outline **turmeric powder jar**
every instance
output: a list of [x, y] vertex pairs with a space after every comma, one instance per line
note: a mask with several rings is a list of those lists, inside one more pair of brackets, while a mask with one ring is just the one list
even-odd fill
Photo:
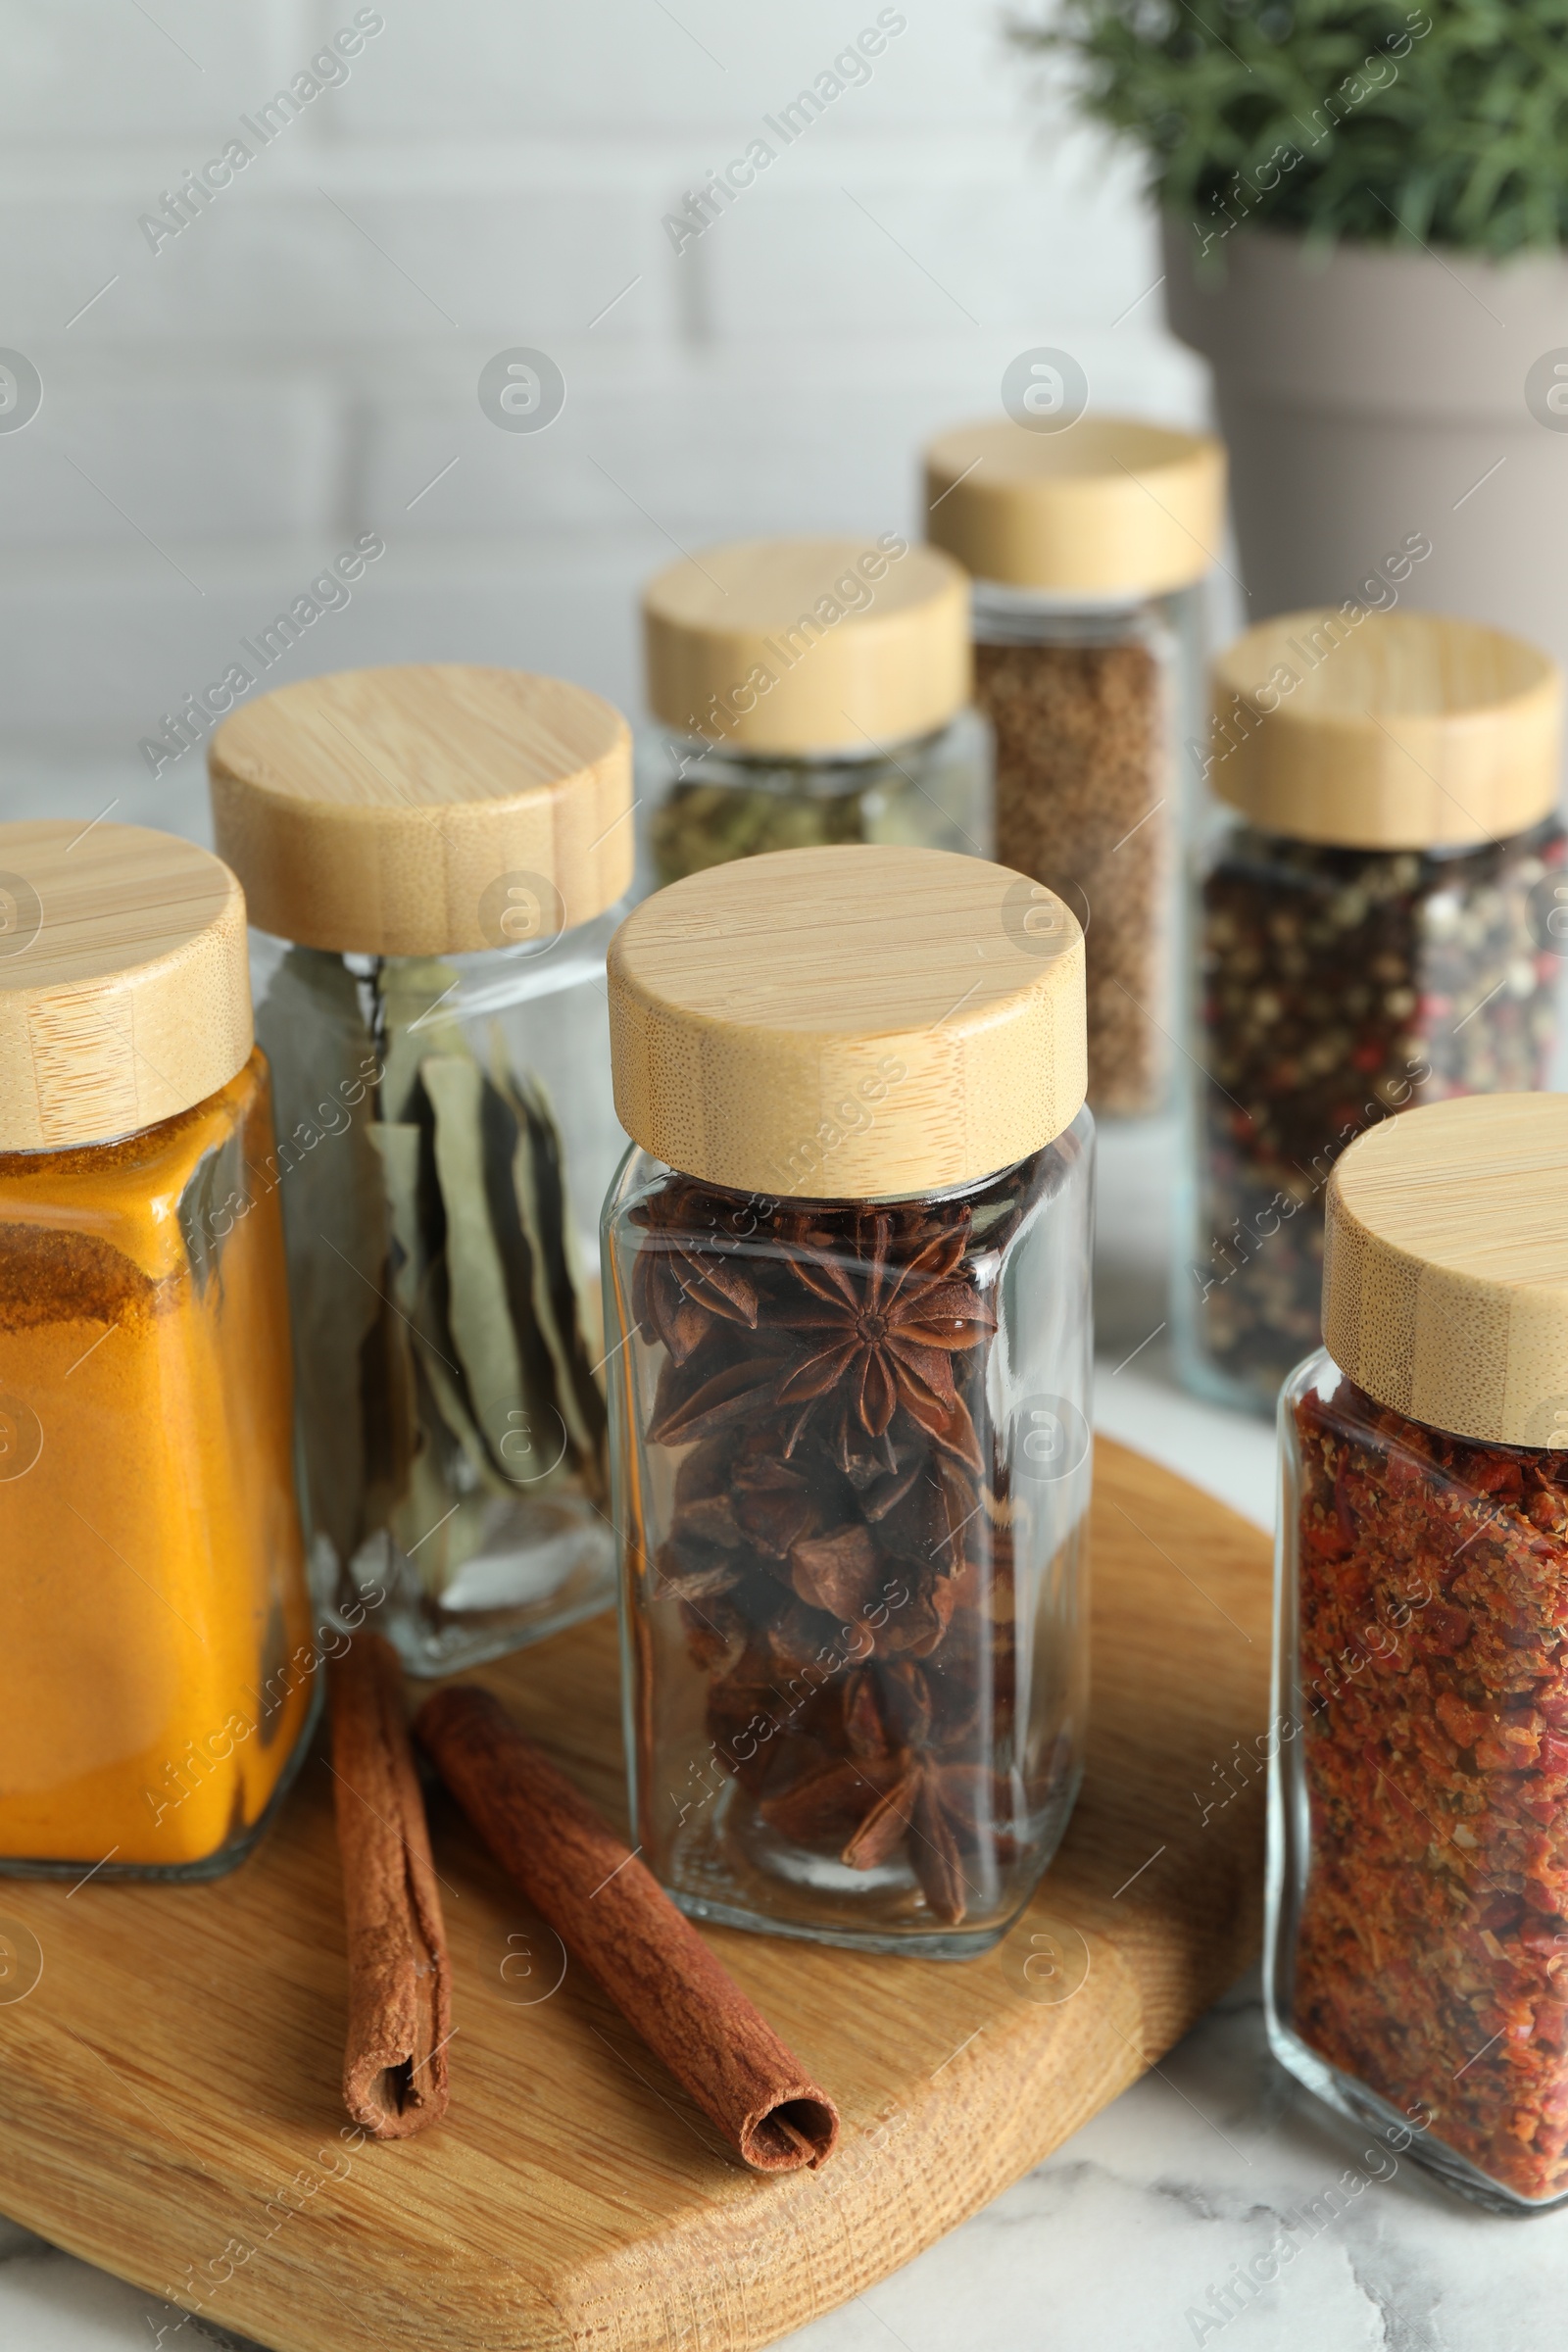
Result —
[[277, 1205], [255, 1181], [272, 1147], [268, 1069], [253, 1044], [243, 892], [224, 864], [201, 848], [139, 827], [44, 821], [0, 826], [0, 1868], [33, 1874], [205, 1878], [233, 1866], [255, 1840], [301, 1752], [318, 1679], [292, 1478], [291, 1385], [283, 1251]]
[[614, 1602], [604, 1357], [594, 1268], [598, 1207], [626, 1145], [612, 1096], [605, 954], [634, 868], [630, 739], [623, 717], [595, 695], [565, 681], [499, 667], [431, 663], [314, 677], [247, 704], [218, 730], [209, 749], [217, 843], [244, 885], [253, 926], [257, 1030], [274, 1075], [279, 1147], [269, 1174], [282, 1206], [293, 1308], [305, 1512], [314, 1587], [321, 1608], [344, 1624], [365, 1606], [416, 1675], [466, 1669]]

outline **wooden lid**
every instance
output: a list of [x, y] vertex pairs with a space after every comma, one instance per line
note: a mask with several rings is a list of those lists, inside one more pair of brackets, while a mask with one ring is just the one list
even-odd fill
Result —
[[616, 1113], [639, 1145], [683, 1172], [742, 1192], [848, 1200], [923, 1194], [973, 1182], [1018, 1161], [1062, 1133], [1084, 1103], [1087, 1080], [1083, 936], [1074, 915], [1043, 886], [990, 862], [945, 852], [890, 846], [851, 846], [773, 853], [705, 870], [667, 887], [633, 910], [614, 934], [608, 960]]
[[1323, 1320], [1324, 1339], [1337, 1363], [1372, 1396], [1413, 1419], [1462, 1437], [1515, 1446], [1568, 1447], [1568, 1098], [1556, 1093], [1458, 1098], [1399, 1113], [1360, 1137], [1337, 1162], [1328, 1190]]
[[1305, 840], [1355, 848], [1415, 849], [1504, 839], [1538, 823], [1557, 803], [1563, 681], [1554, 662], [1533, 645], [1482, 624], [1426, 612], [1374, 612], [1352, 605], [1278, 616], [1245, 633], [1214, 664], [1209, 784], [1217, 796], [1262, 828]]
[[914, 739], [944, 725], [969, 701], [972, 679], [965, 580], [948, 558], [888, 533], [879, 541], [845, 538], [758, 539], [710, 548], [655, 575], [642, 594], [649, 706], [663, 724], [747, 751], [784, 755], [866, 754], [885, 745]]
[[514, 946], [580, 925], [612, 906], [630, 886], [634, 855], [629, 729], [614, 708], [576, 684], [516, 670], [453, 663], [358, 670], [318, 676], [261, 698], [229, 716], [211, 739], [209, 760], [217, 843], [244, 883], [253, 922], [285, 940], [341, 953], [441, 955]]
[[209, 852], [185, 840], [124, 824], [47, 820], [0, 825], [0, 1151], [61, 1150], [102, 1143], [136, 1132], [191, 1107], [227, 1083], [245, 1065], [253, 1046], [244, 894], [231, 871]]
[[1220, 441], [1123, 418], [1084, 416], [1065, 430], [1041, 433], [1004, 418], [957, 427], [930, 442], [924, 455], [928, 536], [981, 580], [1055, 594], [1110, 598], [1161, 592], [1197, 581], [1218, 561], [1225, 529], [1226, 457]]

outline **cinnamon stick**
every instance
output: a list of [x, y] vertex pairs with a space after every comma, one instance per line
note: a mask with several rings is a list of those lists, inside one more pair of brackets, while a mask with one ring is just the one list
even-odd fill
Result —
[[343, 2097], [352, 2118], [378, 2138], [407, 2138], [441, 2118], [447, 2108], [450, 1974], [442, 1913], [404, 1707], [401, 1667], [389, 1642], [363, 1632], [329, 1664], [335, 1813], [343, 1874], [350, 1979], [349, 2019], [343, 2078]]
[[414, 1728], [455, 1796], [501, 1864], [643, 2039], [753, 2168], [768, 2173], [819, 2166], [833, 2153], [839, 2132], [838, 2111], [737, 1985], [653, 1877], [547, 1757], [516, 1729], [492, 1693], [473, 1686], [448, 1686], [425, 1701]]

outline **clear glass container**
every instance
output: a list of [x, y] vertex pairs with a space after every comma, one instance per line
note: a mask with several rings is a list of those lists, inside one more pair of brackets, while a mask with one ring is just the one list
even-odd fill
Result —
[[1276, 2056], [1304, 2083], [1353, 2119], [1415, 2133], [1409, 2151], [1477, 2202], [1506, 2212], [1543, 2210], [1568, 2196], [1568, 1716], [1562, 1646], [1568, 1557], [1568, 1413], [1543, 1419], [1552, 1446], [1534, 1448], [1458, 1439], [1374, 1402], [1322, 1349], [1294, 1371], [1279, 1401], [1283, 1482], [1278, 1556], [1265, 1973], [1268, 2029]]
[[990, 857], [992, 828], [991, 742], [989, 729], [976, 711], [964, 709], [945, 726], [910, 741], [794, 758], [741, 750], [718, 741], [654, 730], [639, 745], [638, 787], [646, 812], [643, 838], [647, 887], [658, 888], [729, 859], [779, 850], [864, 843], [910, 845]]
[[627, 1740], [637, 1838], [649, 1864], [682, 1908], [703, 1919], [860, 1948], [958, 1958], [991, 1947], [1018, 1915], [1061, 1838], [1081, 1778], [1087, 1695], [1093, 1120], [1085, 1109], [1054, 1143], [986, 1181], [917, 1200], [776, 1201], [696, 1181], [634, 1148], [604, 1209], [604, 1279], [613, 1359], [615, 1518], [625, 1537], [622, 1605]]
[[338, 1615], [380, 1593], [375, 1621], [415, 1674], [461, 1670], [572, 1622], [613, 1601], [615, 1548], [610, 1520], [602, 1338], [595, 1265], [597, 1209], [626, 1145], [611, 1096], [605, 952], [619, 906], [562, 933], [449, 957], [341, 956], [258, 937], [255, 966], [258, 1034], [273, 1057], [280, 1142], [267, 1178], [282, 1203], [294, 1300], [304, 1497], [318, 1599]]
[[232, 1868], [256, 1841], [302, 1755], [320, 1682], [292, 1481], [292, 1392], [283, 1249], [276, 1201], [259, 1177], [273, 1145], [266, 1063], [257, 1052], [231, 1081], [192, 1107], [119, 1140], [68, 1149], [0, 1152], [0, 1869], [31, 1875], [203, 1879]]
[[1086, 933], [1091, 1104], [1100, 1116], [1143, 1115], [1160, 1109], [1168, 1092], [1175, 1039], [1169, 1011], [1176, 972], [1177, 844], [1182, 834], [1182, 744], [1196, 738], [1202, 679], [1203, 589], [1200, 583], [1159, 595], [1098, 603], [975, 580], [972, 603], [977, 704], [995, 731], [997, 858], [1046, 884], [1071, 906]]
[[1554, 817], [1520, 835], [1470, 849], [1404, 851], [1337, 848], [1260, 830], [1227, 809], [1214, 809], [1195, 864], [1183, 1176], [1171, 1315], [1178, 1367], [1188, 1386], [1226, 1404], [1272, 1412], [1282, 1379], [1317, 1340], [1323, 1270], [1323, 1191], [1335, 1159], [1358, 1134], [1396, 1110], [1459, 1095], [1534, 1090], [1545, 1084], [1556, 1033], [1559, 963], [1542, 909], [1564, 863], [1565, 838]]

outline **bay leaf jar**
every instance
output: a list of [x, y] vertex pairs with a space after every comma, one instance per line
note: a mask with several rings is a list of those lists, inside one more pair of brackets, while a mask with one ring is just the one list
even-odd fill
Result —
[[273, 1148], [267, 1066], [253, 1043], [243, 895], [232, 873], [207, 851], [158, 832], [102, 821], [0, 826], [0, 1868], [35, 1875], [204, 1879], [233, 1866], [255, 1842], [302, 1753], [319, 1679], [292, 1479], [292, 1401], [284, 1256], [276, 1200], [255, 1177]]
[[1004, 418], [957, 428], [936, 438], [924, 456], [928, 535], [971, 573], [976, 700], [996, 734], [996, 857], [1066, 898], [1086, 931], [1090, 1102], [1099, 1117], [1158, 1111], [1167, 1099], [1172, 1066], [1183, 746], [1202, 733], [1205, 579], [1217, 560], [1225, 524], [1225, 455], [1218, 441], [1122, 418], [1081, 417], [1063, 429], [1035, 429]]
[[847, 538], [766, 539], [716, 546], [667, 567], [647, 583], [642, 604], [648, 703], [659, 725], [639, 751], [639, 792], [645, 806], [648, 878], [655, 887], [736, 858], [789, 848], [857, 843], [908, 844], [989, 856], [991, 841], [990, 735], [972, 709], [963, 575], [950, 560], [889, 532], [870, 542]]
[[616, 1104], [634, 1143], [604, 1211], [604, 1258], [633, 1820], [649, 1864], [687, 1912], [733, 1925], [858, 1947], [956, 1957], [988, 1949], [1015, 1919], [1061, 1838], [1081, 1777], [1086, 1711], [1093, 1120], [1084, 1105], [1083, 943], [1071, 912], [1030, 880], [951, 852], [861, 845], [770, 854], [686, 878], [639, 906], [611, 944], [610, 982]]
[[210, 754], [216, 837], [246, 884], [258, 940], [258, 1030], [273, 1063], [280, 1142], [267, 1176], [282, 1202], [295, 1312], [304, 1493], [318, 1593], [340, 1611], [369, 1603], [411, 1672], [441, 1673], [495, 1655], [605, 1605], [614, 1593], [597, 1289], [589, 1279], [598, 1202], [625, 1145], [611, 1100], [604, 956], [633, 865], [629, 732], [616, 710], [576, 685], [516, 671], [453, 664], [344, 672], [282, 689], [240, 710], [216, 732]]
[[1557, 819], [1562, 688], [1556, 665], [1534, 647], [1487, 626], [1435, 614], [1374, 612], [1356, 605], [1279, 617], [1247, 633], [1215, 663], [1207, 785], [1213, 800], [1199, 832], [1193, 879], [1187, 1114], [1171, 1315], [1178, 1366], [1188, 1386], [1222, 1402], [1272, 1412], [1282, 1379], [1316, 1340], [1322, 1282], [1323, 1192], [1338, 1154], [1366, 1128], [1411, 1104], [1544, 1086], [1552, 1051], [1568, 885]]
[[1293, 1372], [1280, 1405], [1283, 1461], [1265, 1992], [1275, 2054], [1306, 2085], [1486, 2206], [1535, 2212], [1568, 2199], [1568, 1102], [1561, 1095], [1516, 1094], [1447, 1101], [1407, 1111], [1351, 1143], [1328, 1183], [1323, 1348]]

